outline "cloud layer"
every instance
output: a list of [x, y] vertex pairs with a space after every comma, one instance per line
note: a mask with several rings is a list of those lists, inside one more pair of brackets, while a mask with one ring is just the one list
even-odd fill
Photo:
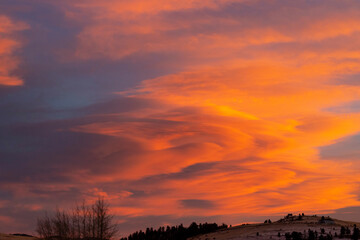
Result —
[[33, 231], [36, 217], [58, 206], [68, 208], [85, 198], [88, 202], [102, 195], [110, 202], [124, 234], [146, 227], [202, 221], [214, 221], [232, 224], [278, 217], [289, 212], [326, 213], [358, 221], [360, 170], [358, 149], [360, 125], [359, 98], [360, 94], [359, 71], [360, 4], [356, 0], [336, 1], [235, 1], [165, 1], [111, 1], [63, 2], [4, 0], [0, 9], [0, 55], [4, 62], [0, 68], [0, 221], [0, 232]]

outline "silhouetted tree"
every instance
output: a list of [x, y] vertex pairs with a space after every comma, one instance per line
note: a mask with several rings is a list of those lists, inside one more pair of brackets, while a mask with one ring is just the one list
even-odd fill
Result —
[[291, 240], [291, 234], [289, 233], [285, 233], [285, 239], [287, 240]]
[[355, 224], [354, 227], [353, 232], [352, 239], [357, 240], [359, 240], [360, 235], [360, 231], [359, 228], [355, 227], [357, 226]]
[[343, 238], [345, 236], [346, 232], [346, 230], [344, 226], [341, 226], [340, 233], [340, 238]]
[[316, 238], [315, 232], [313, 230], [309, 229], [308, 232], [308, 240], [315, 240]]
[[111, 239], [117, 232], [117, 224], [113, 224], [113, 216], [109, 212], [109, 208], [103, 199], [99, 198], [94, 204], [88, 206], [83, 202], [81, 206], [77, 205], [71, 212], [58, 210], [57, 208], [54, 215], [50, 217], [46, 212], [43, 217], [39, 218], [38, 217], [36, 231], [41, 238], [47, 240], [57, 239], [64, 240], [77, 240], [82, 239], [105, 240]]
[[301, 232], [297, 232], [293, 231], [291, 234], [291, 238], [294, 240], [302, 240], [303, 239], [302, 234]]
[[226, 224], [218, 225], [215, 223], [208, 223], [198, 224], [194, 221], [188, 228], [184, 227], [181, 223], [179, 226], [175, 226], [159, 227], [157, 230], [152, 228], [147, 228], [145, 232], [139, 231], [131, 234], [127, 237], [121, 238], [121, 240], [184, 240], [190, 237], [192, 237], [200, 234], [204, 234], [216, 231], [220, 229], [223, 229], [228, 227]]

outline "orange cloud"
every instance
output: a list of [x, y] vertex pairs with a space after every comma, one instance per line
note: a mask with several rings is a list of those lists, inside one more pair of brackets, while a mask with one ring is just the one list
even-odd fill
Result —
[[[359, 133], [359, 128], [360, 113], [345, 114], [326, 112], [326, 108], [343, 103], [359, 100], [360, 87], [356, 85], [338, 85], [332, 80], [339, 75], [347, 75], [353, 65], [345, 61], [337, 65], [331, 62], [308, 63], [299, 58], [287, 63], [268, 59], [265, 53], [262, 61], [255, 60], [241, 61], [235, 60], [219, 66], [208, 65], [193, 71], [182, 72], [144, 81], [137, 89], [119, 93], [135, 98], [139, 97], [165, 103], [140, 112], [133, 112], [117, 115], [117, 120], [77, 126], [73, 131], [111, 136], [117, 138], [126, 138], [140, 143], [144, 147], [136, 153], [125, 157], [127, 168], [115, 167], [112, 177], [102, 181], [146, 179], [157, 187], [143, 183], [149, 190], [162, 189], [164, 194], [137, 200], [133, 204], [142, 208], [127, 213], [133, 216], [171, 214], [179, 216], [194, 214], [210, 216], [221, 214], [283, 214], [289, 211], [322, 212], [359, 204], [358, 197], [354, 192], [359, 179], [354, 168], [348, 164], [335, 163], [319, 158], [318, 147], [334, 143], [337, 139]], [[209, 208], [186, 208], [181, 204], [180, 199], [193, 199], [209, 202]], [[182, 178], [183, 170], [197, 164], [210, 164], [212, 166], [192, 175]], [[122, 156], [112, 155], [113, 161], [119, 160]], [[123, 198], [120, 202], [126, 205], [127, 200]], [[138, 188], [144, 189], [144, 185], [139, 184]]]
[[[183, 10], [190, 9], [190, 10], [202, 8], [217, 8], [222, 5], [229, 3], [234, 2], [234, 0], [226, 0], [221, 2], [213, 0], [205, 0], [200, 2], [195, 0], [188, 0], [180, 2], [173, 0], [163, 1], [165, 0], [158, 0], [146, 1], [142, 0], [126, 1], [121, 1], [121, 2], [112, 0], [105, 2], [100, 2], [92, 0], [85, 3], [76, 3], [75, 6], [81, 8], [89, 10], [98, 9], [102, 9], [102, 17], [108, 17], [109, 15], [116, 14], [117, 17], [119, 13], [120, 14], [129, 14], [135, 15], [140, 14], [156, 14], [160, 12], [166, 11], [170, 11]], [[239, 2], [249, 2], [249, 0], [240, 0]], [[129, 15], [124, 16], [128, 19]]]
[[[167, 215], [182, 216], [195, 215], [206, 216], [239, 214], [264, 215], [279, 215], [290, 211], [321, 212], [359, 204], [358, 198], [353, 192], [359, 179], [354, 168], [350, 165], [319, 160], [317, 148], [323, 145], [330, 144], [340, 138], [360, 132], [359, 124], [360, 114], [332, 114], [321, 111], [332, 104], [358, 99], [358, 86], [331, 86], [325, 81], [283, 91], [272, 91], [271, 82], [265, 76], [270, 76], [274, 69], [265, 67], [245, 75], [243, 70], [238, 74], [221, 74], [216, 70], [211, 72], [210, 68], [196, 73], [181, 73], [145, 81], [135, 95], [166, 102], [165, 106], [158, 106], [143, 112], [116, 115], [121, 121], [104, 122], [77, 126], [74, 131], [111, 136], [117, 138], [126, 138], [140, 143], [144, 147], [129, 155], [105, 154], [114, 171], [106, 172], [107, 177], [93, 177], [92, 181], [110, 183], [114, 181], [136, 181], [147, 177], [149, 184], [141, 183], [135, 185], [132, 189], [146, 189], [150, 192], [161, 189], [164, 193], [138, 199], [133, 199], [131, 195], [120, 200], [112, 200], [118, 212], [133, 217], [145, 215]], [[178, 202], [182, 199], [191, 199], [204, 200], [211, 202], [208, 208], [188, 208]], [[198, 164], [211, 164], [215, 164], [190, 176], [181, 177], [183, 169]], [[280, 82], [292, 81], [296, 83], [301, 76], [317, 76], [299, 71], [290, 78], [278, 76]], [[247, 82], [241, 81], [242, 77], [246, 78]], [[117, 166], [117, 162], [127, 162]]]
[[[89, 16], [90, 22], [78, 35], [78, 47], [75, 55], [81, 59], [102, 58], [120, 59], [130, 55], [139, 53], [174, 52], [192, 52], [203, 57], [227, 57], [234, 54], [234, 49], [242, 50], [245, 46], [294, 41], [293, 39], [276, 28], [256, 26], [243, 27], [249, 22], [225, 17], [192, 13], [196, 11], [215, 11], [228, 6], [234, 3], [248, 5], [253, 5], [256, 1], [239, 0], [215, 1], [211, 0], [201, 1], [184, 1], [180, 4], [176, 1], [146, 1], [141, 0], [132, 2], [124, 1], [97, 2], [93, 1], [82, 3], [70, 4], [66, 15], [76, 22], [83, 16], [80, 12]], [[177, 12], [191, 14], [190, 18], [183, 18], [167, 16], [167, 14], [176, 14]], [[224, 33], [212, 30], [215, 20], [219, 27], [224, 27]]]
[[[144, 1], [140, 0], [132, 2], [97, 2], [93, 1], [71, 5], [81, 12], [88, 14], [91, 21], [78, 35], [78, 47], [75, 55], [82, 59], [103, 58], [120, 59], [135, 54], [172, 52], [182, 55], [192, 54], [192, 58], [201, 59], [201, 63], [205, 63], [211, 59], [242, 58], [240, 52], [244, 52], [249, 47], [280, 43], [317, 43], [321, 41], [356, 35], [359, 31], [358, 10], [354, 9], [322, 8], [318, 7], [296, 11], [290, 7], [283, 5], [284, 12], [294, 12], [293, 23], [287, 25], [285, 21], [290, 21], [285, 18], [286, 14], [279, 9], [275, 9], [273, 14], [266, 12], [267, 21], [252, 13], [240, 12], [239, 16], [212, 14], [217, 11], [225, 11], [233, 5], [247, 7], [251, 10], [259, 1], [243, 1], [239, 0], [219, 1], [185, 1], [180, 4], [175, 1]], [[83, 16], [69, 7], [68, 17], [76, 21]], [[274, 7], [275, 3], [267, 3], [267, 7]], [[199, 61], [192, 61], [191, 64], [199, 64]], [[307, 14], [311, 17], [303, 18]]]
[[0, 36], [4, 36], [0, 40], [0, 59], [2, 63], [0, 67], [0, 85], [11, 86], [17, 86], [23, 84], [23, 80], [12, 73], [18, 66], [19, 61], [15, 54], [15, 50], [18, 49], [21, 45], [20, 41], [16, 40], [13, 36], [14, 33], [28, 28], [26, 24], [12, 21], [9, 17], [0, 14]]

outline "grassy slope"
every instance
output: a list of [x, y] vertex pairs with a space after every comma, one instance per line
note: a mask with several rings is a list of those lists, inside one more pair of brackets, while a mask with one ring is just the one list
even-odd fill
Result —
[[[274, 222], [270, 224], [252, 224], [237, 226], [212, 233], [208, 234], [200, 235], [189, 239], [192, 240], [231, 240], [253, 239], [285, 239], [284, 233], [293, 231], [302, 232], [309, 230], [307, 229], [316, 230], [319, 234], [322, 228], [324, 228], [326, 233], [330, 232], [334, 235], [336, 231], [339, 235], [341, 226], [349, 227], [352, 231], [354, 223], [355, 224], [360, 227], [360, 223], [350, 222], [334, 219], [334, 224], [318, 224], [321, 217], [311, 216], [306, 216], [301, 220], [286, 220]], [[281, 237], [279, 238], [278, 235], [279, 231], [281, 233]], [[257, 236], [257, 232], [259, 232], [259, 236]]]

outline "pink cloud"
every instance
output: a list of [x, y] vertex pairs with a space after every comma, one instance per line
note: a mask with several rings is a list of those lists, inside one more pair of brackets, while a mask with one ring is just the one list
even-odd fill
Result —
[[5, 36], [0, 39], [0, 59], [2, 63], [0, 67], [0, 85], [11, 86], [16, 86], [23, 85], [23, 81], [19, 76], [14, 76], [12, 72], [18, 67], [19, 60], [16, 56], [15, 51], [16, 50], [21, 47], [21, 42], [15, 39], [13, 36], [14, 33], [20, 31], [27, 29], [29, 27], [25, 23], [19, 22], [15, 22], [8, 17], [4, 15], [0, 15], [0, 35]]

